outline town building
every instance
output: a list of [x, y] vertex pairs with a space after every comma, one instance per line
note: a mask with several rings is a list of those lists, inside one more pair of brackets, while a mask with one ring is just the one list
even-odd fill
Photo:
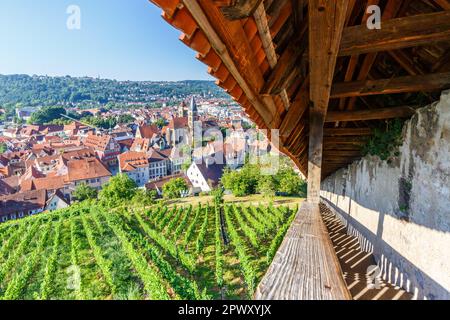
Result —
[[119, 165], [120, 173], [126, 174], [129, 177], [135, 182], [137, 186], [141, 187], [145, 185], [149, 181], [150, 177], [150, 169], [148, 156], [145, 152], [129, 151], [119, 155]]

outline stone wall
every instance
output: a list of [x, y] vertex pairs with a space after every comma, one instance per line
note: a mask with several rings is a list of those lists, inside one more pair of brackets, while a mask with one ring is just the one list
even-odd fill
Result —
[[349, 232], [359, 237], [361, 245], [368, 251], [373, 251], [385, 279], [402, 287], [415, 294], [418, 299], [450, 299], [450, 90], [442, 94], [440, 101], [419, 110], [406, 124], [403, 133], [403, 143], [400, 156], [390, 162], [382, 161], [377, 157], [367, 157], [337, 172], [322, 182], [322, 196], [330, 206], [334, 207], [348, 227]]

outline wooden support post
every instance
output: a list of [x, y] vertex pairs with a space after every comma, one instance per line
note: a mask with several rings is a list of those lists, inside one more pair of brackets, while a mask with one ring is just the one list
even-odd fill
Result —
[[336, 61], [339, 49], [346, 17], [348, 4], [348, 0], [325, 1], [327, 0], [309, 0], [309, 26], [310, 60], [310, 96], [311, 98], [310, 115], [309, 150], [308, 169], [308, 203], [317, 204], [320, 202], [320, 190], [322, 159], [323, 129], [329, 102]]

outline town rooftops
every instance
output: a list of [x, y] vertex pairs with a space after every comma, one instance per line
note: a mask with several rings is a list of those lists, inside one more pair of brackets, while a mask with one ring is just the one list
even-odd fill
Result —
[[124, 153], [123, 153], [118, 156], [119, 161], [119, 165], [122, 172], [132, 171], [138, 168], [148, 167], [149, 162], [148, 159], [147, 154], [144, 152], [129, 151]]
[[159, 130], [157, 126], [153, 125], [142, 125], [138, 127], [137, 132], [138, 130], [138, 134], [137, 136], [141, 138], [146, 138], [151, 139], [156, 134], [158, 134]]
[[68, 161], [67, 164], [68, 171], [67, 178], [67, 182], [72, 182], [80, 180], [92, 179], [111, 176], [111, 172], [96, 158], [86, 158], [88, 159], [74, 160]]
[[198, 168], [200, 172], [207, 182], [212, 184], [211, 187], [215, 186], [219, 183], [220, 179], [222, 176], [225, 165], [223, 164], [207, 164], [203, 162], [199, 164], [195, 162], [195, 164]]
[[189, 127], [188, 126], [188, 118], [186, 117], [173, 117], [170, 121], [168, 127], [173, 130], [177, 129], [181, 129]]
[[88, 134], [84, 141], [84, 145], [95, 149], [96, 150], [100, 151], [104, 151], [108, 149], [108, 145], [111, 141], [111, 137], [108, 135], [100, 135]]
[[41, 209], [45, 207], [47, 198], [46, 190], [34, 190], [32, 191], [23, 192], [4, 196], [0, 196], [0, 215], [7, 215], [12, 213], [21, 212], [26, 212]]
[[168, 159], [168, 155], [164, 152], [151, 148], [148, 154], [148, 159], [149, 163], [155, 162], [159, 162]]
[[148, 152], [151, 146], [151, 142], [149, 138], [135, 138], [133, 142], [130, 150], [135, 151], [142, 152]]
[[65, 178], [65, 176], [55, 176], [51, 177], [46, 177], [27, 180], [22, 181], [20, 185], [20, 192], [24, 192], [32, 190], [58, 190], [64, 188]]

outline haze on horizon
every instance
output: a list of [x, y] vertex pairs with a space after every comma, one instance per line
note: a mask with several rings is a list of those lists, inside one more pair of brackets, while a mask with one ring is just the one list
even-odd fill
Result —
[[[57, 76], [87, 77], [125, 81], [171, 81], [194, 80], [213, 80], [206, 72], [206, 66], [195, 59], [195, 53], [178, 40], [180, 32], [167, 24], [160, 16], [161, 10], [146, 0], [69, 0], [42, 0], [38, 2], [30, 0], [0, 1], [0, 74], [6, 75], [17, 74]], [[77, 5], [81, 10], [81, 30], [71, 30], [67, 29], [67, 20], [70, 15], [66, 12], [69, 5]]]

